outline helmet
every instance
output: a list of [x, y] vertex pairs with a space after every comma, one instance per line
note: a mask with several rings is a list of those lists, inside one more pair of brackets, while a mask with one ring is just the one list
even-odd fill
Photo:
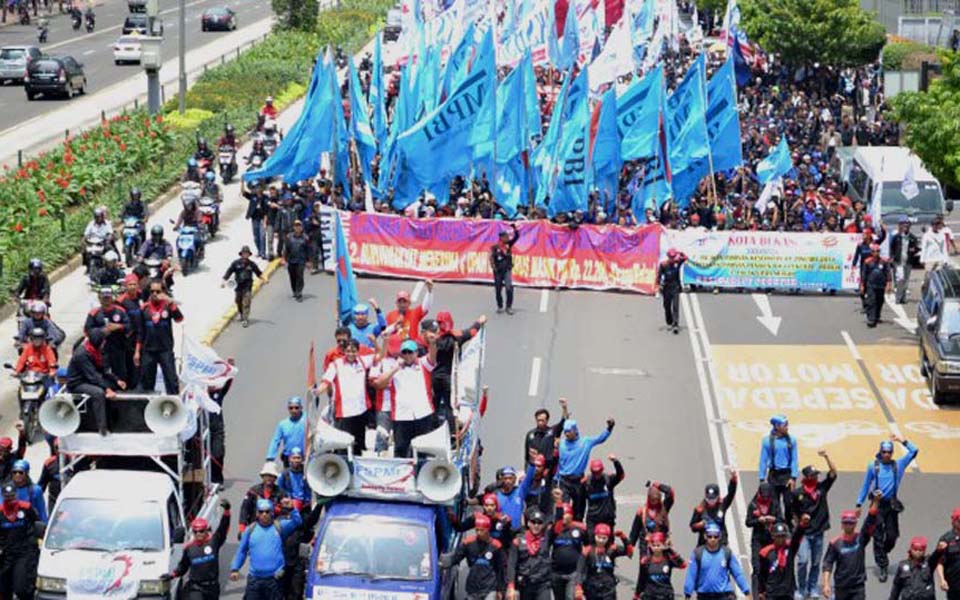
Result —
[[216, 177], [215, 173], [212, 171], [207, 171], [204, 176], [207, 181], [215, 181]]
[[33, 258], [29, 260], [28, 266], [29, 270], [34, 271], [42, 271], [43, 268], [43, 264], [41, 260], [37, 258]]
[[135, 200], [139, 201], [141, 198], [141, 191], [138, 187], [134, 187], [130, 189], [129, 195], [131, 200]]
[[265, 103], [268, 104], [272, 104], [274, 99], [273, 98], [273, 97], [268, 95], [265, 100]]
[[489, 531], [491, 526], [491, 521], [486, 515], [480, 514], [475, 517], [474, 526], [476, 530], [485, 530]]
[[789, 530], [786, 524], [782, 522], [777, 522], [773, 527], [771, 532], [774, 537], [779, 536], [785, 536], [789, 535]]
[[183, 204], [186, 209], [193, 209], [196, 204], [196, 199], [191, 195], [183, 197]]
[[60, 367], [57, 369], [56, 376], [58, 378], [66, 378], [68, 375], [68, 371], [67, 367]]
[[594, 535], [596, 536], [603, 535], [609, 537], [611, 534], [611, 529], [609, 525], [605, 523], [598, 523], [594, 529]]
[[96, 207], [93, 212], [94, 217], [105, 217], [106, 213], [106, 210], [102, 207]]
[[192, 531], [196, 532], [200, 532], [209, 530], [210, 528], [208, 521], [206, 519], [198, 517], [192, 521], [191, 526]]
[[33, 327], [29, 332], [29, 339], [46, 339], [46, 332], [43, 328], [37, 327]]
[[227, 123], [225, 126], [225, 133], [228, 134], [233, 134], [234, 132], [234, 126], [231, 124]]
[[160, 225], [154, 225], [151, 229], [151, 237], [162, 238], [163, 234], [163, 227]]
[[119, 259], [117, 253], [111, 250], [104, 254], [104, 261], [107, 263], [116, 263]]
[[30, 307], [28, 312], [33, 313], [46, 314], [47, 310], [46, 304], [41, 301], [34, 301]]
[[23, 459], [19, 459], [12, 464], [11, 472], [21, 471], [25, 473], [30, 473], [30, 465], [28, 461]]
[[197, 147], [200, 148], [205, 148], [207, 147], [207, 143], [206, 139], [201, 137], [202, 138], [198, 138], [197, 143]]
[[194, 157], [190, 157], [189, 159], [188, 157], [187, 164], [188, 168], [193, 168], [197, 167], [197, 162], [195, 158]]

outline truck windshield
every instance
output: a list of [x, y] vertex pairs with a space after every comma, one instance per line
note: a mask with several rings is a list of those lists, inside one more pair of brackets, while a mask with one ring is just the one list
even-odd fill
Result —
[[367, 577], [374, 579], [400, 579], [418, 581], [430, 580], [433, 570], [428, 531], [425, 526], [406, 521], [362, 517], [358, 518], [334, 518], [328, 521], [320, 545], [317, 561], [317, 570], [320, 575], [351, 575]]
[[47, 550], [83, 549], [110, 552], [127, 550], [160, 551], [164, 549], [163, 509], [157, 502], [132, 503], [101, 499], [70, 498], [62, 500], [48, 528], [45, 545]]
[[897, 182], [890, 182], [884, 183], [882, 197], [882, 210], [884, 214], [891, 212], [904, 212], [908, 214], [923, 213], [933, 213], [940, 214], [944, 211], [942, 192], [939, 185], [933, 181], [917, 181], [919, 195], [910, 200], [905, 197], [901, 191], [901, 184]]

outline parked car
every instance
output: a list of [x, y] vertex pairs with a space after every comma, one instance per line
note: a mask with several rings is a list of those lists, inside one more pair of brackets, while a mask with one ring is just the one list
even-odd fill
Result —
[[84, 95], [87, 82], [82, 63], [70, 56], [62, 57], [44, 57], [30, 62], [26, 70], [24, 83], [27, 99], [32, 100], [39, 94], [49, 97], [55, 94], [69, 99], [75, 94]]
[[402, 32], [402, 19], [403, 21], [402, 11], [398, 9], [390, 9], [387, 13], [385, 24], [383, 31], [383, 41], [394, 41], [398, 40]]
[[146, 13], [147, 4], [147, 0], [128, 0], [128, 9], [130, 13]]
[[39, 47], [31, 45], [17, 46], [12, 45], [0, 48], [0, 83], [4, 83], [8, 80], [19, 82], [23, 82], [25, 73], [28, 63], [41, 57], [42, 53]]
[[133, 14], [129, 14], [125, 19], [122, 29], [122, 35], [128, 35], [135, 32], [141, 35], [148, 35], [148, 29], [149, 23], [147, 15], [144, 13], [137, 13]]
[[116, 65], [127, 63], [140, 63], [142, 55], [142, 45], [139, 36], [134, 35], [122, 36], [114, 43], [113, 48], [114, 60]]
[[206, 9], [202, 14], [201, 23], [201, 28], [203, 32], [216, 30], [225, 31], [232, 31], [237, 29], [237, 20], [236, 15], [232, 9], [225, 7], [214, 7]]

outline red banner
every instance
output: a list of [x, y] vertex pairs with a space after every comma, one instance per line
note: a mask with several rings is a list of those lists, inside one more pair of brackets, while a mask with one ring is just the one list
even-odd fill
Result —
[[[513, 249], [514, 264], [513, 280], [516, 285], [539, 287], [556, 287], [623, 290], [654, 294], [659, 248], [660, 227], [656, 225], [637, 228], [586, 225], [571, 228], [541, 221], [517, 222], [520, 235]], [[369, 213], [350, 213], [349, 240], [351, 265], [355, 271], [402, 277], [458, 281], [491, 281], [490, 252], [501, 231], [512, 232], [509, 223], [493, 220], [440, 219], [418, 219]]]

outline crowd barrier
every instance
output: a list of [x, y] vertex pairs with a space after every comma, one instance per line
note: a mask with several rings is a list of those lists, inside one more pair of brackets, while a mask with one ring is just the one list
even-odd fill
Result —
[[[685, 284], [716, 288], [771, 289], [817, 291], [858, 289], [860, 272], [851, 265], [860, 236], [855, 234], [730, 231], [665, 230], [657, 224], [635, 228], [587, 225], [571, 228], [544, 221], [517, 221], [520, 236], [514, 248], [513, 283], [518, 286], [630, 291], [646, 294], [655, 293], [657, 264], [672, 247], [688, 256], [683, 275]], [[493, 282], [489, 261], [490, 251], [501, 231], [511, 232], [510, 224], [499, 220], [449, 219], [414, 219], [391, 215], [341, 212], [341, 218], [354, 271], [394, 277], [448, 281]], [[333, 269], [333, 210], [324, 210], [323, 243], [327, 269]]]

